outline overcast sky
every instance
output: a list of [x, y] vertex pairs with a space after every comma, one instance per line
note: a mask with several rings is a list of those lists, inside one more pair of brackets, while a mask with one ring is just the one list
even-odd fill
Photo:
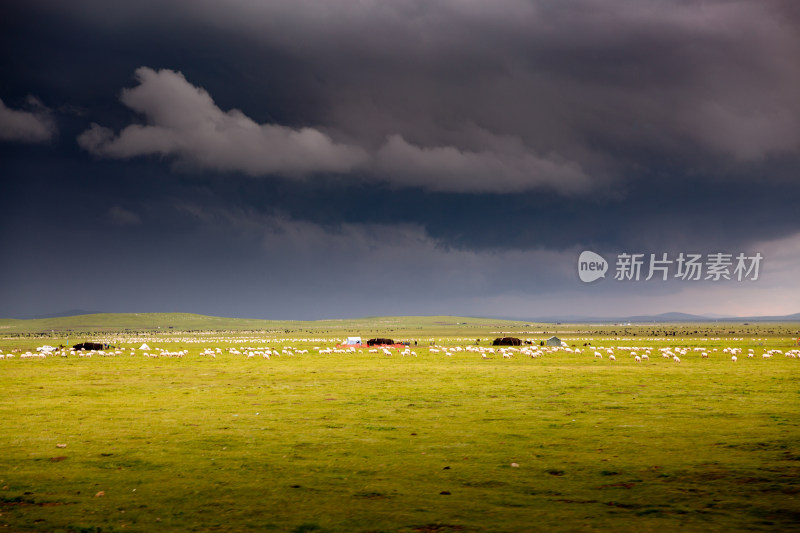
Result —
[[[570, 315], [614, 316], [674, 311], [747, 316], [800, 312], [800, 4], [794, 0], [561, 0], [396, 0], [389, 2], [354, 0], [197, 0], [113, 2], [102, 0], [5, 0], [0, 9], [0, 317], [29, 317], [75, 309], [110, 312], [187, 312], [236, 317], [306, 319], [440, 314], [531, 318]], [[583, 250], [595, 251], [609, 263], [605, 278], [583, 283], [577, 261]], [[644, 254], [640, 279], [620, 279], [620, 254]], [[701, 279], [682, 279], [679, 254], [700, 254]], [[723, 277], [712, 276], [712, 255], [730, 254]], [[650, 253], [671, 262], [648, 281]], [[736, 272], [738, 256], [759, 271]]]

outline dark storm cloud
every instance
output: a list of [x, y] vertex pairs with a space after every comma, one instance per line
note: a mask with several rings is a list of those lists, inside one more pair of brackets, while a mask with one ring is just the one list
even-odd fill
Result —
[[706, 2], [702, 4], [679, 2], [534, 2], [511, 1], [494, 3], [459, 2], [371, 4], [335, 1], [321, 6], [299, 2], [270, 4], [244, 3], [227, 15], [210, 2], [196, 17], [215, 18], [218, 25], [240, 28], [265, 45], [289, 50], [318, 72], [328, 96], [328, 121], [376, 143], [395, 133], [412, 143], [428, 147], [451, 145], [476, 151], [484, 147], [479, 132], [518, 137], [534, 154], [553, 154], [583, 163], [608, 160], [604, 143], [638, 153], [642, 146], [683, 156], [699, 151], [714, 155], [750, 160], [774, 153], [795, 152], [798, 146], [798, 104], [794, 95], [799, 87], [797, 19], [788, 17], [788, 2]]
[[[676, 0], [454, 1], [194, 1], [111, 3], [98, 0], [5, 2], [0, 9], [0, 95], [8, 109], [37, 114], [23, 102], [32, 93], [46, 103], [53, 136], [47, 144], [0, 142], [0, 236], [4, 249], [18, 250], [20, 260], [0, 264], [4, 299], [0, 314], [39, 304], [30, 295], [47, 293], [48, 309], [175, 310], [276, 318], [409, 313], [570, 314], [570, 305], [600, 314], [635, 304], [642, 312], [707, 310], [734, 301], [754, 309], [764, 297], [788, 310], [797, 299], [798, 221], [800, 150], [800, 16], [796, 2], [711, 0], [699, 3]], [[768, 259], [763, 282], [732, 295], [731, 286], [579, 284], [574, 262], [583, 248], [610, 255], [621, 252], [763, 252]], [[69, 256], [77, 246], [101, 250], [92, 261], [71, 261], [50, 269], [51, 257]], [[362, 298], [363, 292], [388, 288], [398, 295], [386, 302]]]
[[[347, 136], [351, 143], [380, 154], [376, 177], [401, 185], [457, 192], [506, 192], [553, 186], [562, 193], [587, 192], [587, 175], [599, 187], [630, 178], [629, 167], [647, 164], [641, 156], [678, 158], [688, 167], [763, 161], [778, 154], [796, 156], [800, 140], [800, 67], [794, 59], [800, 55], [796, 10], [787, 2], [747, 2], [713, 1], [700, 4], [671, 1], [646, 3], [623, 1], [601, 3], [578, 0], [558, 4], [509, 0], [495, 3], [455, 2], [424, 3], [405, 1], [390, 4], [354, 2], [176, 2], [165, 8], [161, 3], [145, 2], [113, 11], [95, 1], [70, 4], [69, 10], [86, 24], [132, 33], [173, 27], [199, 42], [208, 36], [192, 35], [190, 28], [206, 27], [219, 42], [219, 54], [232, 49], [234, 42], [247, 43], [239, 67], [255, 67], [261, 57], [282, 53], [313, 76], [298, 76], [296, 71], [269, 78], [270, 84], [263, 87], [265, 101], [276, 86], [287, 84], [313, 97], [314, 116], [306, 116], [306, 125]], [[257, 123], [266, 106], [232, 104]], [[185, 72], [193, 85], [209, 91], [214, 98], [233, 99], [206, 86], [201, 76], [194, 78]], [[258, 67], [235, 74], [258, 84]]]

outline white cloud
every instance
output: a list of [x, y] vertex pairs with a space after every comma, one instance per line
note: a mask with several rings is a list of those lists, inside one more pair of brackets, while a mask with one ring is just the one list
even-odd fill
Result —
[[13, 110], [7, 107], [0, 98], [0, 140], [34, 143], [46, 142], [54, 137], [56, 133], [56, 128], [49, 114], [49, 110], [37, 99], [33, 97], [28, 97], [28, 104], [34, 110], [30, 111]]
[[79, 145], [95, 155], [113, 158], [126, 158], [145, 155], [175, 156], [181, 162], [203, 168], [224, 171], [239, 171], [249, 175], [285, 174], [300, 175], [315, 172], [346, 172], [362, 164], [367, 155], [360, 148], [336, 143], [329, 136], [314, 128], [294, 129], [277, 125], [258, 124], [238, 110], [222, 111], [206, 91], [188, 83], [181, 73], [165, 69], [157, 71], [142, 66], [135, 73], [140, 86], [123, 91], [121, 99], [124, 104], [145, 116], [147, 125], [130, 124], [116, 135], [109, 129], [96, 124], [78, 137]]

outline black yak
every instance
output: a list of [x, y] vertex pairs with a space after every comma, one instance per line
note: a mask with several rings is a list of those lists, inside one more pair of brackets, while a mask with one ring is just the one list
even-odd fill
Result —
[[87, 342], [83, 342], [85, 343], [80, 343], [73, 346], [76, 351], [83, 350], [104, 350], [109, 348], [113, 348], [113, 347], [103, 343]]
[[522, 343], [520, 339], [512, 337], [505, 337], [501, 338], [496, 338], [491, 345], [496, 346], [520, 346]]
[[376, 338], [372, 339], [369, 339], [367, 342], [368, 346], [381, 345], [393, 345], [394, 343], [395, 342], [391, 339], [385, 338]]

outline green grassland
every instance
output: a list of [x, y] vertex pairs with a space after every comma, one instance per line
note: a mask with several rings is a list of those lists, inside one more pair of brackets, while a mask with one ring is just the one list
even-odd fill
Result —
[[[637, 531], [787, 531], [800, 527], [800, 360], [779, 355], [764, 360], [764, 349], [793, 350], [799, 324], [686, 324], [634, 326], [542, 325], [453, 317], [414, 317], [295, 323], [257, 328], [224, 318], [216, 331], [194, 315], [167, 316], [136, 324], [111, 315], [102, 322], [93, 333], [76, 316], [65, 331], [42, 332], [40, 323], [0, 333], [0, 349], [26, 351], [44, 345], [87, 340], [112, 340], [123, 353], [110, 357], [59, 357], [0, 360], [0, 530], [61, 532], [158, 531], [418, 532]], [[500, 331], [538, 340], [556, 333], [584, 353], [560, 351], [536, 358], [460, 352], [448, 356], [430, 351], [430, 342], [447, 346], [483, 345]], [[333, 345], [335, 338], [374, 332], [418, 341], [416, 358], [371, 353], [321, 354], [312, 348]], [[595, 346], [651, 347], [652, 360], [637, 364], [627, 352], [617, 349], [617, 362], [592, 356]], [[307, 354], [251, 358], [226, 352], [228, 347], [308, 348]], [[707, 360], [690, 351], [679, 364], [654, 355], [663, 346], [703, 347], [711, 353]], [[146, 357], [134, 348], [146, 341], [154, 349], [189, 350], [183, 357]], [[722, 348], [739, 346], [746, 353], [734, 364]], [[207, 347], [223, 350], [214, 358], [199, 355]]]

